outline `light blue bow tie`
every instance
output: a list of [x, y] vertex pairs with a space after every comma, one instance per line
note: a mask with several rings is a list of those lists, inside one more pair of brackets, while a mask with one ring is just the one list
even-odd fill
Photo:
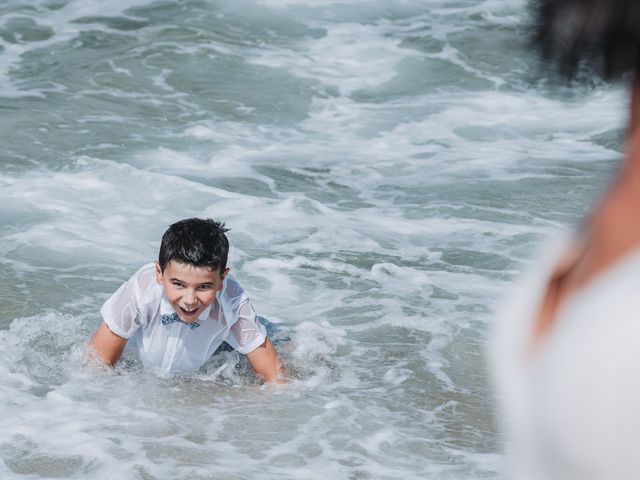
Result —
[[165, 314], [161, 315], [161, 321], [163, 325], [168, 325], [177, 322], [181, 323], [188, 326], [192, 331], [200, 326], [200, 324], [196, 322], [192, 322], [188, 323], [181, 320], [175, 312], [171, 314]]

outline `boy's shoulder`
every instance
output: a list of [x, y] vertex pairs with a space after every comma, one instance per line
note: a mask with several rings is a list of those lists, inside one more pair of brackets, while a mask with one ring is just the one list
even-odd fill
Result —
[[151, 262], [144, 265], [135, 272], [128, 281], [133, 289], [138, 304], [145, 304], [159, 301], [162, 294], [162, 287], [157, 283], [156, 278], [155, 264]]
[[239, 300], [246, 297], [244, 289], [232, 274], [227, 274], [224, 279], [223, 285], [223, 289], [221, 290], [220, 295], [230, 300]]
[[156, 276], [155, 265], [153, 262], [149, 262], [140, 268], [132, 275], [131, 280], [135, 282], [137, 286], [143, 289], [147, 289], [152, 288], [155, 286], [159, 286], [156, 280]]

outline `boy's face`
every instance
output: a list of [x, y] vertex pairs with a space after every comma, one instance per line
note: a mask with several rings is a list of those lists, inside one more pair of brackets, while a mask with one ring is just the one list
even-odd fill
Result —
[[166, 266], [163, 273], [158, 262], [156, 262], [156, 281], [163, 286], [167, 299], [181, 320], [186, 323], [194, 322], [198, 317], [214, 300], [217, 292], [222, 289], [224, 279], [229, 269], [225, 269], [221, 274], [207, 267], [195, 267], [191, 265], [170, 261]]

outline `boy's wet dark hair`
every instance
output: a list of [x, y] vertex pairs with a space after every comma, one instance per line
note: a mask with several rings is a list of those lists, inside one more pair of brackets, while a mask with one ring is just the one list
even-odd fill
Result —
[[208, 267], [221, 273], [226, 269], [229, 246], [228, 240], [225, 234], [229, 229], [225, 228], [224, 223], [210, 219], [190, 218], [173, 223], [166, 231], [162, 237], [159, 255], [159, 262], [162, 272], [170, 261], [174, 261], [196, 267]]
[[640, 2], [636, 0], [534, 0], [532, 4], [536, 23], [535, 42], [545, 58], [558, 62], [562, 72], [570, 78], [585, 64], [597, 72], [605, 79], [614, 80], [628, 73], [639, 73], [640, 67]]

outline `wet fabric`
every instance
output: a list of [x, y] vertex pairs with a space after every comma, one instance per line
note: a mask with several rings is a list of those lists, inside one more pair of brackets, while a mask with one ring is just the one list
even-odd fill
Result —
[[222, 290], [217, 293], [214, 302], [201, 313], [196, 321], [189, 324], [180, 321], [164, 294], [163, 288], [155, 280], [155, 267], [151, 262], [140, 269], [107, 300], [101, 310], [102, 318], [113, 333], [129, 340], [146, 367], [157, 368], [169, 372], [182, 372], [196, 370], [205, 363], [223, 342], [244, 355], [252, 351], [264, 342], [267, 333], [265, 327], [257, 320], [257, 316], [241, 286], [229, 275], [225, 278]]

